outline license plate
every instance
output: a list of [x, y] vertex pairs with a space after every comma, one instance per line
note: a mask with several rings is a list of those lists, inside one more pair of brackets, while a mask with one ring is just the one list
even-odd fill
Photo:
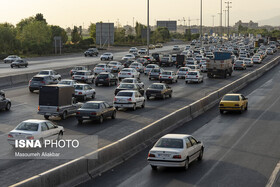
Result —
[[156, 94], [151, 94], [151, 96], [156, 96]]
[[84, 116], [81, 118], [85, 119], [89, 119], [89, 116]]
[[21, 139], [25, 137], [24, 135], [17, 135], [14, 137]]
[[170, 157], [170, 154], [158, 154], [159, 157]]
[[99, 81], [104, 81], [104, 79], [99, 79]]
[[50, 116], [52, 114], [49, 113], [44, 114]]

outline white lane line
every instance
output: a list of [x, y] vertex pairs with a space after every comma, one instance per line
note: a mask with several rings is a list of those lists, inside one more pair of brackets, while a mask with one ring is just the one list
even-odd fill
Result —
[[13, 105], [10, 107], [15, 107], [23, 105], [26, 105], [28, 103], [20, 103], [22, 104]]
[[280, 175], [280, 161], [279, 161], [274, 170], [272, 174], [269, 179], [267, 184], [266, 187], [273, 187], [275, 182], [276, 182]]
[[247, 134], [253, 127], [263, 116], [263, 115], [275, 105], [275, 103], [279, 101], [280, 97], [279, 95], [278, 98], [274, 101], [270, 107], [269, 107], [256, 119], [242, 135], [230, 148], [214, 165], [208, 170], [208, 172], [203, 175], [198, 182], [196, 182], [195, 186], [199, 186], [197, 185], [202, 182], [206, 177], [210, 175], [210, 174], [219, 164], [232, 150], [233, 149], [237, 146], [240, 142]]

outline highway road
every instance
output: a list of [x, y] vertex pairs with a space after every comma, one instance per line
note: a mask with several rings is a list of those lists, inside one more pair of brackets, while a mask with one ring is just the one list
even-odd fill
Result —
[[156, 171], [153, 171], [147, 162], [148, 148], [134, 156], [124, 163], [101, 175], [91, 180], [80, 185], [82, 187], [93, 186], [97, 187], [130, 186], [173, 186], [190, 186], [215, 187], [220, 186], [245, 187], [262, 187], [266, 185], [274, 169], [280, 158], [280, 128], [279, 124], [280, 118], [280, 84], [280, 67], [278, 64], [275, 68], [240, 91], [249, 98], [249, 106], [248, 110], [242, 114], [234, 113], [219, 114], [218, 105], [214, 107], [202, 115], [195, 119], [174, 130], [172, 133], [178, 133], [191, 134], [198, 139], [203, 141], [205, 148], [204, 158], [202, 162], [197, 161], [192, 163], [187, 171], [176, 168], [160, 168]]
[[[78, 125], [74, 115], [63, 121], [58, 118], [51, 118], [59, 125], [63, 125], [66, 131], [64, 135], [98, 135], [99, 140], [98, 145], [99, 148], [109, 144], [141, 128], [182, 107], [191, 103], [213, 91], [214, 91], [256, 68], [262, 65], [255, 65], [253, 68], [249, 68], [245, 71], [235, 71], [232, 77], [227, 79], [208, 79], [206, 76], [202, 84], [190, 84], [186, 85], [183, 80], [179, 80], [178, 82], [171, 85], [174, 92], [172, 99], [160, 100], [153, 100], [147, 101], [145, 109], [140, 109], [136, 111], [118, 111], [116, 120], [107, 120], [101, 125], [90, 122], [86, 122], [82, 125]], [[9, 131], [13, 129], [17, 124], [24, 120], [33, 118], [38, 119], [43, 119], [43, 116], [37, 115], [38, 99], [38, 93], [29, 93], [28, 89], [26, 85], [6, 89], [6, 96], [12, 100], [12, 107], [10, 112], [0, 112], [0, 136], [6, 137]], [[0, 186], [9, 185], [45, 171], [68, 161], [69, 160], [14, 160], [2, 159], [0, 162]], [[97, 87], [93, 86], [96, 90], [97, 94], [95, 100], [104, 100], [112, 103], [114, 95], [113, 95], [115, 87]], [[141, 80], [145, 83], [145, 87], [147, 87], [152, 83], [158, 81], [149, 81], [147, 76], [141, 75]], [[1, 150], [1, 154], [11, 154], [11, 148], [6, 150]], [[273, 57], [269, 56], [264, 62], [264, 63]], [[175, 70], [175, 68], [166, 68]]]

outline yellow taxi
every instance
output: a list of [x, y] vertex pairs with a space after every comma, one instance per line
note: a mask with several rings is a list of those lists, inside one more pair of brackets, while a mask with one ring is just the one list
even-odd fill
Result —
[[247, 98], [241, 94], [226, 94], [222, 99], [219, 104], [220, 113], [223, 114], [225, 110], [226, 111], [239, 111], [241, 113], [246, 110], [247, 110], [248, 106], [248, 98]]

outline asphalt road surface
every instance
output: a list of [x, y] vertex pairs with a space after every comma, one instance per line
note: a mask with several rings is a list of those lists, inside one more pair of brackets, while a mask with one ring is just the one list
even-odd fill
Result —
[[241, 114], [237, 113], [227, 113], [223, 115], [219, 115], [218, 105], [214, 107], [202, 115], [178, 128], [171, 133], [193, 134], [198, 140], [202, 140], [205, 146], [204, 158], [202, 162], [196, 161], [190, 164], [189, 169], [185, 171], [179, 168], [160, 168], [156, 171], [153, 171], [147, 162], [148, 148], [137, 154], [127, 161], [107, 172], [95, 178], [80, 185], [81, 186], [109, 187], [112, 186], [143, 186], [147, 187], [154, 186], [185, 186], [192, 186], [213, 187], [222, 186], [231, 187], [262, 187], [266, 185], [274, 169], [280, 158], [280, 127], [279, 123], [280, 119], [280, 84], [280, 66], [276, 66], [275, 68], [240, 91], [249, 98], [249, 110]]

